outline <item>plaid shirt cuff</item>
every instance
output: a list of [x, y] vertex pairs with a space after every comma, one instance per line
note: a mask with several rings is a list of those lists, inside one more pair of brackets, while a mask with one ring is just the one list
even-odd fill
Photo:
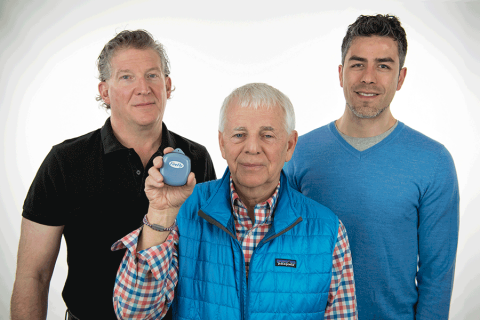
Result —
[[150, 271], [157, 280], [163, 280], [167, 274], [166, 272], [172, 259], [172, 255], [176, 255], [176, 250], [175, 248], [178, 244], [178, 227], [171, 231], [165, 242], [157, 246], [154, 246], [143, 250], [137, 253], [136, 250], [138, 239], [143, 228], [142, 226], [116, 242], [112, 245], [111, 250], [115, 251], [123, 249], [127, 249], [130, 253], [132, 257], [136, 257], [138, 263], [149, 265], [145, 269], [145, 271]]

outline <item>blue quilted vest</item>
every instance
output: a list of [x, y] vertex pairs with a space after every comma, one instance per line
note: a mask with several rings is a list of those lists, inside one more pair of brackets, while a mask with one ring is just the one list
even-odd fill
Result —
[[183, 205], [177, 218], [180, 235], [178, 250], [179, 258], [179, 277], [173, 304], [174, 319], [260, 319], [264, 320], [273, 319], [323, 319], [332, 275], [332, 256], [337, 237], [339, 220], [329, 209], [306, 197], [289, 187], [286, 177], [282, 170], [280, 192], [271, 229], [255, 249], [251, 259], [249, 276], [247, 281], [244, 258], [241, 245], [236, 238], [230, 199], [229, 177], [230, 173], [228, 167], [222, 179], [197, 185], [193, 193]]

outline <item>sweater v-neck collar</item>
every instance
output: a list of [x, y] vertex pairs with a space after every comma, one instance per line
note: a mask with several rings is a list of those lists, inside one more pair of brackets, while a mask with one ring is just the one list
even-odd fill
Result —
[[334, 120], [328, 126], [329, 130], [335, 137], [339, 144], [351, 154], [357, 158], [360, 159], [377, 150], [382, 148], [385, 145], [389, 143], [402, 131], [405, 125], [399, 120], [395, 129], [386, 137], [381, 141], [366, 150], [360, 151], [356, 149], [347, 142], [340, 134], [336, 128]]

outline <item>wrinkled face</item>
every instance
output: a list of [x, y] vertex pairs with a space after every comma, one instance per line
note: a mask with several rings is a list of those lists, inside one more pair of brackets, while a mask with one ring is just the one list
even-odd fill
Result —
[[274, 189], [280, 178], [280, 173], [285, 162], [290, 160], [294, 151], [298, 136], [297, 131], [292, 131], [289, 135], [285, 129], [285, 112], [279, 107], [266, 108], [262, 106], [256, 110], [249, 107], [239, 107], [234, 99], [227, 111], [224, 132], [219, 132], [219, 142], [222, 155], [227, 161], [235, 186], [239, 190], [267, 190]]
[[117, 52], [111, 59], [111, 77], [107, 81], [99, 83], [99, 91], [105, 103], [110, 105], [112, 122], [119, 126], [135, 128], [161, 124], [167, 100], [170, 96], [171, 90], [171, 81], [169, 77], [165, 77], [162, 71], [161, 59], [155, 51], [151, 49], [139, 50], [141, 49], [128, 48]]
[[399, 60], [397, 43], [391, 37], [370, 36], [372, 37], [358, 37], [354, 39], [345, 57], [344, 66], [339, 65], [339, 72], [340, 84], [343, 88], [347, 106], [352, 112], [356, 116], [360, 118], [374, 118], [378, 116], [389, 107], [396, 91], [402, 87], [406, 73], [406, 68], [402, 68], [399, 74]]

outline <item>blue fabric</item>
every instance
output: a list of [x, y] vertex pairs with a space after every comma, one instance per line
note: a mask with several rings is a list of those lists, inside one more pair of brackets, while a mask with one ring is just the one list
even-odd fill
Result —
[[[227, 169], [222, 179], [197, 185], [193, 193], [181, 208], [177, 218], [179, 230], [179, 243], [178, 247], [179, 263], [178, 283], [173, 304], [173, 315], [175, 319], [311, 319], [322, 319], [325, 311], [332, 274], [332, 257], [337, 238], [339, 223], [338, 218], [327, 208], [304, 196], [289, 187], [286, 177], [282, 171], [278, 202], [274, 214], [273, 224], [270, 230], [254, 251], [250, 264], [250, 271], [247, 284], [244, 258], [241, 245], [236, 238], [234, 221], [230, 201], [229, 170]], [[296, 268], [275, 265], [275, 259], [296, 260]]]
[[339, 134], [333, 122], [300, 137], [293, 158], [284, 168], [292, 186], [307, 196], [330, 208], [340, 219], [348, 231], [354, 269], [359, 319], [447, 319], [452, 291], [459, 225], [459, 198], [457, 178], [452, 158], [444, 146], [399, 122], [397, 128], [383, 140], [374, 146], [361, 152], [349, 145]]

